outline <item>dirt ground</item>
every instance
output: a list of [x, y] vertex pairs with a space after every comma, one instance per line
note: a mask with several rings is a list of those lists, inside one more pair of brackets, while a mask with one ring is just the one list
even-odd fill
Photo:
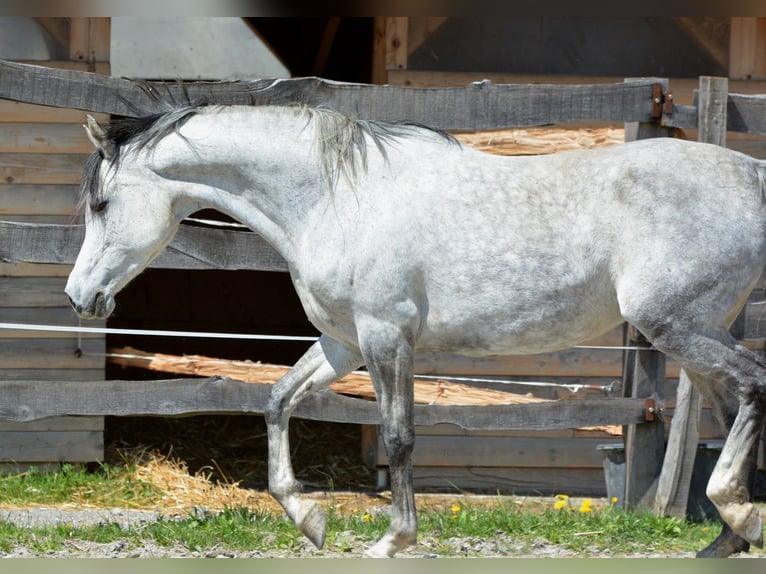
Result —
[[[168, 494], [161, 508], [138, 509], [91, 508], [73, 503], [54, 508], [0, 508], [0, 519], [23, 525], [59, 524], [84, 525], [102, 522], [137, 527], [155, 521], [161, 516], [165, 519], [184, 518], [199, 508], [209, 511], [219, 510], [232, 503], [281, 513], [281, 509], [266, 491], [266, 435], [262, 417], [202, 416], [176, 419], [160, 418], [107, 418], [105, 434], [106, 461], [115, 465], [141, 458], [138, 473]], [[293, 460], [298, 478], [307, 486], [308, 494], [326, 508], [332, 506], [339, 512], [388, 512], [389, 493], [375, 491], [375, 473], [363, 463], [361, 452], [361, 429], [356, 425], [342, 425], [295, 420], [291, 423]], [[104, 544], [71, 539], [61, 551], [41, 552], [20, 546], [0, 557], [51, 557], [55, 558], [100, 557], [282, 558], [286, 557], [351, 558], [363, 556], [367, 541], [350, 531], [342, 533], [336, 545], [317, 550], [307, 539], [298, 549], [249, 552], [234, 552], [216, 547], [199, 553], [179, 546], [164, 547], [148, 541], [136, 548], [128, 539]], [[540, 539], [530, 545], [515, 539], [511, 533], [499, 532], [489, 539], [471, 537], [437, 540], [421, 534], [417, 545], [397, 555], [402, 558], [436, 558], [439, 548], [450, 547], [452, 555], [468, 557], [573, 557], [576, 553]], [[552, 499], [547, 497], [516, 497], [454, 492], [443, 493], [417, 493], [416, 500], [419, 508], [450, 508], [452, 504], [490, 505], [497, 504], [552, 505]], [[693, 553], [655, 554], [638, 552], [619, 557], [693, 557]], [[608, 501], [595, 498], [593, 506], [606, 505]], [[604, 557], [613, 556], [608, 551], [598, 553]]]

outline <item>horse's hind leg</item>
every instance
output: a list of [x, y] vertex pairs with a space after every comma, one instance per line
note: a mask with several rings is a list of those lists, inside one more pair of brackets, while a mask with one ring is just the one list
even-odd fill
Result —
[[[689, 377], [694, 385], [712, 407], [713, 412], [723, 431], [724, 437], [728, 435], [739, 410], [739, 402], [737, 398], [731, 391], [714, 379], [689, 372]], [[721, 558], [749, 550], [751, 544], [735, 533], [728, 524], [724, 522], [720, 534], [711, 544], [697, 553], [697, 557], [704, 558]], [[747, 466], [743, 471], [750, 493], [754, 487], [757, 470], [757, 449], [753, 448]]]
[[378, 323], [360, 333], [360, 341], [364, 358], [375, 388], [380, 414], [383, 439], [389, 462], [392, 501], [390, 526], [386, 534], [372, 547], [365, 554], [372, 557], [391, 557], [417, 540], [417, 518], [414, 498], [411, 455], [414, 447], [414, 409], [413, 366], [414, 354], [412, 341], [400, 327], [390, 324]]
[[284, 508], [287, 514], [299, 530], [320, 549], [324, 543], [326, 527], [326, 516], [315, 502], [300, 499], [301, 486], [295, 477], [290, 457], [289, 436], [289, 419], [292, 412], [301, 400], [308, 394], [325, 389], [333, 382], [361, 365], [361, 355], [331, 339], [322, 336], [274, 386], [265, 413], [267, 425], [269, 462], [268, 469], [269, 491]]
[[754, 453], [761, 433], [766, 406], [766, 364], [763, 359], [738, 344], [723, 327], [715, 331], [694, 331], [686, 321], [681, 328], [670, 321], [659, 327], [655, 324], [636, 325], [658, 349], [676, 358], [686, 370], [717, 382], [721, 390], [726, 388], [738, 398], [739, 406], [720, 456], [707, 487], [707, 495], [717, 508], [722, 519], [730, 526], [732, 531], [746, 541], [759, 547], [763, 547], [763, 536], [761, 515], [752, 502], [750, 485]]

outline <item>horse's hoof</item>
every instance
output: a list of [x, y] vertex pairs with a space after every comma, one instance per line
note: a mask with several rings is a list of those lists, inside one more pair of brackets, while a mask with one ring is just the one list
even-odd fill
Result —
[[306, 501], [301, 501], [301, 516], [295, 522], [297, 528], [313, 543], [315, 547], [321, 549], [324, 545], [326, 534], [326, 517], [319, 505], [314, 502]]
[[708, 546], [696, 554], [696, 558], [725, 558], [729, 556], [743, 552], [748, 552], [751, 544], [736, 534], [725, 524], [722, 531], [714, 541]]
[[373, 558], [388, 558], [392, 557], [398, 552], [416, 541], [414, 536], [398, 536], [387, 533], [373, 546], [365, 551], [365, 556]]
[[396, 549], [392, 548], [390, 544], [383, 543], [383, 541], [380, 541], [370, 548], [364, 551], [364, 556], [370, 558], [389, 558], [394, 556], [396, 552]]

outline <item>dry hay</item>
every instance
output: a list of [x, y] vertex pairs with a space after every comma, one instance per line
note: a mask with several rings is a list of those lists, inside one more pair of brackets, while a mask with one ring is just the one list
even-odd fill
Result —
[[[181, 460], [152, 451], [141, 450], [133, 453], [134, 459], [125, 461], [132, 470], [132, 478], [149, 485], [160, 492], [160, 499], [152, 505], [143, 505], [166, 516], [189, 514], [201, 509], [210, 512], [218, 512], [230, 508], [245, 508], [255, 511], [281, 515], [285, 512], [272, 496], [265, 490], [243, 488], [238, 482], [222, 482], [215, 480], [209, 470], [201, 470], [195, 473], [190, 473], [187, 465]], [[440, 512], [454, 512], [455, 507], [477, 507], [490, 509], [503, 506], [527, 511], [540, 512], [550, 508], [556, 499], [549, 497], [486, 495], [455, 492], [450, 494], [430, 493], [416, 493], [417, 508]], [[377, 508], [389, 506], [391, 502], [390, 491], [372, 492], [338, 491], [326, 491], [322, 490], [304, 494], [326, 509], [332, 508], [333, 512], [344, 515], [369, 512]], [[593, 499], [594, 508], [606, 506], [609, 502], [604, 499]], [[577, 507], [584, 498], [573, 497], [569, 503]]]
[[[265, 490], [267, 486], [267, 441], [265, 419], [258, 415], [202, 415], [186, 417], [107, 417], [105, 424], [105, 461], [111, 464], [124, 464], [126, 460], [141, 461], [146, 453], [182, 464], [190, 475], [201, 474], [222, 485], [237, 484], [249, 489]], [[362, 430], [359, 425], [321, 422], [294, 418], [290, 420], [291, 452], [297, 478], [305, 484], [308, 490], [318, 489], [325, 490], [340, 489], [362, 491], [375, 489], [375, 473], [364, 464], [361, 451]]]
[[595, 148], [623, 143], [625, 137], [623, 128], [608, 127], [573, 129], [551, 128], [546, 127], [536, 128], [464, 132], [454, 134], [462, 143], [489, 153], [501, 155], [530, 155], [549, 154], [567, 151]]

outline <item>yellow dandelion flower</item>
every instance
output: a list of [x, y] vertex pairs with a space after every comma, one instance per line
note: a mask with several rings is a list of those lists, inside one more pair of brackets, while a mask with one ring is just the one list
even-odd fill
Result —
[[366, 522], [372, 521], [373, 519], [372, 515], [368, 512], [365, 512], [362, 517], [362, 520]]
[[618, 497], [615, 496], [611, 498], [611, 503], [612, 505], [616, 505], [617, 504], [619, 500]]
[[553, 505], [554, 509], [559, 510], [566, 508], [569, 502], [565, 499], [559, 499]]
[[588, 498], [587, 498], [582, 501], [580, 508], [579, 506], [579, 512], [584, 513], [588, 513], [592, 512], [592, 500]]
[[451, 508], [452, 513], [458, 513], [462, 510], [461, 509], [460, 505], [456, 504], [453, 504]]
[[555, 497], [558, 500], [563, 500], [565, 501], [569, 499], [569, 495], [563, 494], [556, 494]]

